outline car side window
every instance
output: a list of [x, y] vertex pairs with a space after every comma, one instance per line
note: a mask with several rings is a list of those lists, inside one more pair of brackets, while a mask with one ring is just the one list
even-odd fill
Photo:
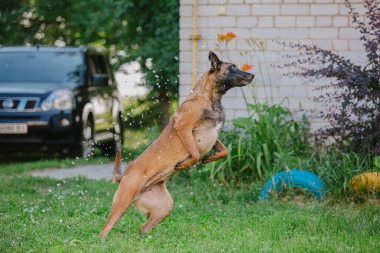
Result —
[[107, 75], [107, 70], [105, 62], [102, 56], [100, 55], [95, 55], [94, 58], [95, 68], [96, 74], [103, 74]]
[[96, 76], [103, 75], [107, 77], [108, 76], [106, 63], [101, 55], [90, 55], [88, 59], [88, 78], [90, 85], [94, 85], [94, 77]]

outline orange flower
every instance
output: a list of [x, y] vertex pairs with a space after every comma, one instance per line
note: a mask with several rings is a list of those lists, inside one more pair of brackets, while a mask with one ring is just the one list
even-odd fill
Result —
[[218, 33], [218, 41], [220, 42], [226, 40], [226, 36], [223, 34]]
[[237, 37], [237, 35], [232, 32], [227, 32], [226, 34], [222, 34], [218, 33], [218, 41], [220, 42], [224, 41], [229, 42], [233, 39]]
[[253, 67], [253, 65], [247, 64], [243, 64], [241, 67], [242, 70], [244, 71], [248, 71], [252, 69]]
[[227, 32], [225, 35], [225, 40], [228, 42], [237, 37], [237, 35], [232, 32]]

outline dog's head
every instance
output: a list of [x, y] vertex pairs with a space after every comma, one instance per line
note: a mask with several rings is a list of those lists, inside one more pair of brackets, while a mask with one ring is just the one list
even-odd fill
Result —
[[216, 54], [210, 51], [209, 55], [209, 59], [211, 63], [211, 67], [208, 74], [215, 80], [217, 90], [221, 93], [224, 93], [230, 89], [234, 87], [240, 87], [248, 85], [254, 79], [254, 75], [250, 73], [242, 71], [233, 64], [231, 63], [227, 63], [220, 61]]

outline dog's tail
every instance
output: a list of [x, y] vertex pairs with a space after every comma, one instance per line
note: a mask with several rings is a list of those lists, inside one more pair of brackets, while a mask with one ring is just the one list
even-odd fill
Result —
[[122, 173], [120, 168], [121, 166], [122, 156], [121, 151], [117, 151], [115, 158], [115, 162], [114, 167], [112, 174], [112, 182], [116, 183], [114, 182], [120, 183], [120, 182], [122, 178]]

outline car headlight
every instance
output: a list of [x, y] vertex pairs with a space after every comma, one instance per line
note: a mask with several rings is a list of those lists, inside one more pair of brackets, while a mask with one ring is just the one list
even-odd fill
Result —
[[70, 90], [64, 89], [60, 90], [57, 90], [53, 92], [43, 101], [41, 105], [41, 109], [44, 111], [53, 110], [69, 110], [73, 109], [74, 105], [74, 98], [73, 94]]

